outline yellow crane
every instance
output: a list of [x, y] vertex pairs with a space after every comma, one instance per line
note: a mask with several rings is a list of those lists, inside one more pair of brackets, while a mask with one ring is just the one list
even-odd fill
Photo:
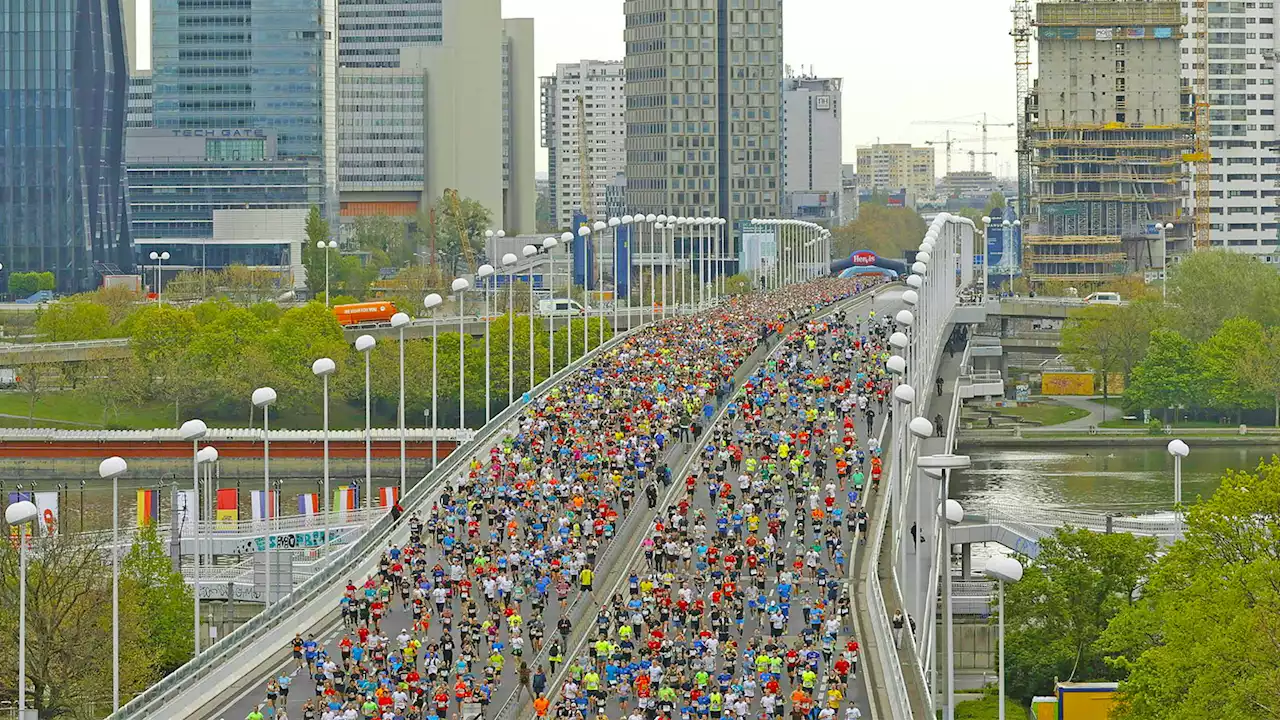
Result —
[[1194, 115], [1194, 152], [1183, 155], [1183, 160], [1194, 165], [1195, 186], [1194, 191], [1194, 224], [1193, 247], [1195, 251], [1210, 248], [1210, 220], [1211, 136], [1208, 70], [1208, 0], [1192, 0], [1197, 16], [1195, 35], [1195, 53], [1192, 58], [1196, 68]]
[[578, 144], [580, 184], [580, 189], [582, 196], [582, 210], [589, 221], [595, 217], [594, 194], [591, 184], [587, 139], [587, 130], [585, 106], [585, 86], [577, 97], [578, 109]]

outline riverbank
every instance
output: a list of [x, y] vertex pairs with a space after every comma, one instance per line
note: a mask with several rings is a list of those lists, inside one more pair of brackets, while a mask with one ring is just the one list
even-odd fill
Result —
[[1065, 431], [1023, 432], [1017, 435], [1001, 431], [962, 431], [957, 440], [957, 446], [961, 449], [972, 448], [1029, 448], [1096, 447], [1103, 448], [1126, 447], [1164, 447], [1175, 437], [1198, 444], [1222, 447], [1280, 447], [1280, 433], [1273, 431], [1257, 431], [1242, 435], [1237, 432], [1207, 432], [1203, 429], [1189, 428], [1182, 430], [1175, 428], [1169, 435], [1155, 435], [1134, 433], [1112, 432], [1103, 429], [1093, 433], [1087, 430], [1073, 432]]

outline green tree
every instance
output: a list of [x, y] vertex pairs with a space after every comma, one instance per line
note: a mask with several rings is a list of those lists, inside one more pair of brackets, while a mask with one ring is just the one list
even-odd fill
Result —
[[1098, 642], [1111, 619], [1132, 603], [1153, 563], [1158, 546], [1156, 539], [1123, 533], [1101, 534], [1082, 529], [1062, 528], [1040, 542], [1040, 552], [1034, 561], [1023, 558], [1026, 569], [1022, 580], [1006, 587], [1007, 693], [1027, 704], [1033, 696], [1052, 693], [1055, 681], [1115, 679], [1120, 673], [1106, 664], [1103, 651]]
[[406, 224], [390, 217], [380, 215], [357, 218], [354, 225], [353, 236], [356, 247], [371, 254], [371, 265], [378, 267], [400, 267], [412, 261], [414, 248], [410, 243]]
[[438, 261], [446, 273], [456, 276], [471, 269], [464, 261], [468, 252], [478, 265], [485, 252], [484, 232], [492, 227], [492, 213], [477, 201], [467, 198], [453, 198], [450, 191], [446, 191], [442, 198], [435, 203], [428, 218], [428, 228], [433, 217], [436, 241], [435, 247]]
[[[323, 294], [326, 284], [326, 260], [325, 253], [333, 251], [318, 248], [317, 244], [321, 242], [327, 243], [331, 238], [330, 224], [321, 214], [319, 207], [313, 206], [310, 210], [305, 227], [307, 237], [302, 250], [302, 263], [307, 276], [306, 286], [313, 298]], [[329, 271], [332, 271], [332, 262], [335, 257], [330, 257]]]
[[554, 211], [549, 194], [538, 193], [536, 201], [536, 232], [541, 234], [555, 232], [558, 230], [556, 223]]
[[1114, 720], [1188, 720], [1208, 717], [1230, 720], [1276, 717], [1280, 702], [1280, 596], [1277, 584], [1280, 568], [1277, 540], [1280, 535], [1280, 458], [1273, 458], [1253, 472], [1226, 471], [1214, 496], [1189, 508], [1185, 536], [1158, 560], [1139, 598], [1112, 620], [1100, 643], [1112, 654], [1112, 665], [1129, 676], [1121, 683], [1118, 707], [1112, 713]]
[[1272, 327], [1267, 330], [1262, 341], [1247, 350], [1241, 360], [1240, 371], [1255, 392], [1272, 397], [1275, 416], [1274, 421], [1276, 426], [1280, 428], [1280, 327]]
[[1206, 399], [1209, 405], [1223, 411], [1234, 411], [1237, 416], [1245, 409], [1264, 406], [1250, 379], [1245, 374], [1241, 359], [1263, 344], [1263, 328], [1258, 322], [1241, 316], [1225, 321], [1217, 331], [1200, 345], [1198, 355], [1203, 377]]
[[1201, 373], [1197, 360], [1195, 346], [1178, 332], [1164, 329], [1158, 329], [1151, 332], [1148, 353], [1135, 368], [1126, 389], [1126, 400], [1134, 406], [1160, 410], [1166, 410], [1180, 406], [1194, 407], [1200, 404]]
[[886, 258], [897, 259], [902, 257], [905, 251], [914, 249], [918, 246], [927, 230], [927, 226], [916, 212], [908, 208], [890, 207], [874, 204], [861, 204], [857, 220], [834, 230], [832, 252], [835, 257], [846, 257], [854, 251], [866, 249]]
[[37, 330], [47, 342], [59, 342], [88, 340], [106, 337], [110, 334], [111, 324], [109, 314], [105, 306], [83, 300], [51, 302], [38, 312]]
[[27, 395], [28, 405], [28, 427], [34, 427], [35, 411], [36, 405], [40, 397], [55, 387], [61, 377], [59, 363], [30, 363], [18, 366], [15, 370], [16, 384], [19, 391]]
[[1175, 307], [1176, 325], [1191, 341], [1199, 343], [1213, 335], [1224, 321], [1238, 317], [1252, 319], [1268, 327], [1280, 324], [1280, 274], [1250, 256], [1221, 249], [1193, 253], [1172, 268], [1168, 290], [1169, 301]]
[[181, 573], [177, 571], [159, 538], [154, 523], [140, 528], [131, 549], [121, 562], [122, 585], [140, 597], [146, 631], [146, 640], [157, 671], [161, 675], [167, 674], [189, 660], [193, 651], [192, 625], [194, 598]]
[[990, 215], [992, 211], [1006, 207], [1006, 199], [1002, 193], [994, 190], [988, 198], [986, 206], [986, 215]]
[[1123, 369], [1123, 359], [1129, 354], [1130, 342], [1125, 336], [1130, 330], [1124, 325], [1122, 312], [1118, 306], [1094, 305], [1072, 311], [1063, 327], [1061, 348], [1070, 361], [1078, 367], [1088, 368], [1099, 376], [1105, 405], [1108, 398], [1108, 376]]
[[752, 290], [751, 280], [746, 274], [736, 274], [725, 279], [725, 290], [726, 294], [731, 296], [749, 294]]

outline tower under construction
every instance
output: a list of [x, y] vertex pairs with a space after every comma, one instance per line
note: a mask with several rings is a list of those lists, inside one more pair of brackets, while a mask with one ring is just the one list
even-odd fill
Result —
[[1024, 236], [1024, 272], [1034, 285], [1046, 282], [1096, 283], [1127, 273], [1164, 268], [1161, 226], [1172, 222], [1171, 238], [1190, 233], [1184, 155], [1193, 148], [1194, 122], [1190, 88], [1182, 82], [1180, 45], [1184, 22], [1178, 2], [1134, 0], [1040, 1], [1035, 8], [1035, 28], [1038, 41], [1038, 76], [1028, 102], [1026, 128], [1031, 164], [1030, 232]]

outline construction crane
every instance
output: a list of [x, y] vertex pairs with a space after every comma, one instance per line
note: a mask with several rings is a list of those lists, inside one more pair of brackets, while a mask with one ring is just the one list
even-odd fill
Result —
[[987, 121], [987, 113], [983, 112], [981, 120], [972, 121], [950, 120], [939, 120], [917, 121], [912, 124], [931, 125], [972, 126], [977, 127], [981, 130], [982, 150], [982, 170], [987, 172], [987, 165], [986, 156], [996, 154], [989, 152], [988, 143], [990, 139], [987, 135], [990, 127], [1014, 127], [1016, 123], [991, 123]]
[[951, 170], [952, 147], [955, 141], [950, 138], [950, 131], [946, 131], [945, 137], [945, 141], [926, 141], [925, 144], [931, 146], [941, 145], [945, 146], [945, 174], [950, 176]]
[[1012, 8], [1013, 26], [1011, 33], [1014, 40], [1016, 83], [1016, 117], [1018, 192], [1018, 209], [1020, 218], [1028, 218], [1030, 214], [1031, 172], [1031, 151], [1029, 131], [1027, 127], [1027, 108], [1030, 91], [1030, 46], [1032, 34], [1032, 21], [1031, 0], [1015, 0]]
[[999, 155], [995, 152], [981, 151], [979, 152], [971, 150], [967, 151], [969, 157], [969, 172], [975, 172], [975, 156], [979, 155], [983, 156], [983, 172], [986, 172], [986, 157]]
[[1209, 248], [1211, 244], [1210, 231], [1210, 176], [1211, 170], [1210, 113], [1208, 73], [1208, 0], [1193, 0], [1192, 5], [1195, 9], [1197, 16], [1193, 62], [1196, 68], [1194, 116], [1194, 152], [1183, 155], [1183, 160], [1194, 165], [1195, 186], [1194, 191], [1194, 226], [1193, 247], [1196, 251]]
[[587, 128], [585, 106], [585, 88], [577, 97], [578, 109], [578, 125], [580, 190], [582, 194], [582, 211], [589, 220], [595, 217], [594, 194], [591, 184], [587, 139]]
[[446, 188], [444, 192], [445, 199], [448, 204], [455, 223], [460, 245], [460, 252], [468, 272], [474, 272], [476, 268], [475, 258], [470, 239], [466, 231], [466, 225], [463, 216], [460, 198], [456, 189]]

